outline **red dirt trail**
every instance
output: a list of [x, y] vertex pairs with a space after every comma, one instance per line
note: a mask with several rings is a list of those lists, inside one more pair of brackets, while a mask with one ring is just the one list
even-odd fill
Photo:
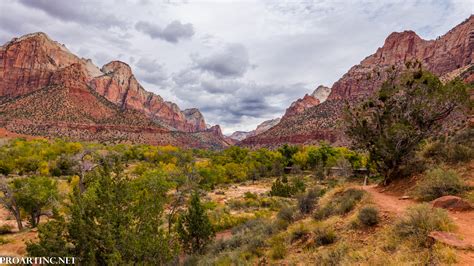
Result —
[[[380, 192], [380, 188], [375, 185], [361, 187], [371, 194], [375, 203], [384, 211], [396, 214], [397, 216], [401, 216], [409, 206], [417, 204], [414, 200], [402, 200], [397, 196], [387, 194]], [[464, 212], [451, 212], [450, 210], [449, 215], [457, 226], [455, 233], [462, 239], [474, 245], [474, 211]], [[474, 251], [456, 250], [458, 257], [458, 265], [474, 265]]]

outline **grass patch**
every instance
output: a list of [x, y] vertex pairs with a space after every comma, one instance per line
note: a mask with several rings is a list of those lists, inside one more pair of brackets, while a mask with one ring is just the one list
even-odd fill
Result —
[[13, 232], [13, 226], [9, 225], [10, 224], [7, 224], [0, 226], [0, 235], [9, 234]]
[[319, 220], [327, 218], [333, 215], [343, 215], [348, 213], [353, 210], [357, 203], [361, 201], [366, 192], [362, 190], [353, 188], [350, 188], [334, 194], [327, 203], [327, 204], [315, 212], [314, 217], [315, 219]]
[[420, 200], [426, 201], [430, 201], [443, 196], [450, 195], [458, 195], [464, 191], [465, 191], [466, 187], [458, 173], [453, 170], [445, 170], [441, 168], [435, 168], [435, 169], [428, 171], [425, 176], [416, 186], [413, 193], [416, 198]]
[[373, 206], [365, 206], [360, 209], [358, 213], [357, 218], [360, 223], [361, 224], [367, 226], [373, 226], [378, 224], [379, 222], [379, 213], [377, 208]]
[[393, 231], [396, 235], [402, 238], [409, 238], [422, 247], [427, 244], [428, 234], [433, 231], [450, 231], [454, 228], [454, 224], [449, 217], [446, 211], [438, 208], [433, 208], [427, 204], [418, 204], [407, 209], [405, 216], [395, 223]]
[[313, 232], [314, 232], [314, 242], [316, 246], [323, 246], [332, 244], [337, 240], [337, 236], [334, 230], [330, 227], [326, 225], [320, 225], [318, 226], [317, 226]]

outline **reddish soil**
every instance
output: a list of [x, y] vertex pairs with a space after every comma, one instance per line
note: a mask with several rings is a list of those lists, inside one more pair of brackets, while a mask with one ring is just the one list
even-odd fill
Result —
[[[398, 196], [390, 195], [386, 193], [380, 192], [381, 189], [375, 185], [362, 187], [363, 189], [370, 193], [375, 203], [381, 208], [382, 212], [387, 212], [395, 214], [397, 216], [401, 216], [409, 206], [416, 204], [416, 202], [409, 199], [405, 200], [401, 200]], [[455, 233], [462, 239], [474, 245], [474, 226], [472, 226], [474, 219], [474, 211], [467, 212], [449, 212], [449, 215], [455, 223], [457, 227]], [[474, 265], [474, 251], [467, 251], [457, 250], [458, 260], [459, 261], [458, 265]]]
[[11, 132], [4, 128], [0, 128], [0, 138], [8, 138], [6, 139], [15, 138], [24, 138], [28, 140], [34, 139], [38, 139], [40, 137], [31, 136], [29, 135], [19, 134], [12, 132]]

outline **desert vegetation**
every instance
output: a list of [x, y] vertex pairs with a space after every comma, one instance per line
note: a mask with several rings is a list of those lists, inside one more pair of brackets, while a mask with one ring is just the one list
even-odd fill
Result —
[[[456, 245], [432, 236], [464, 234], [464, 241], [471, 241], [472, 232], [465, 230], [472, 212], [458, 215], [441, 208], [434, 208], [430, 202], [444, 196], [456, 196], [470, 204], [472, 200], [472, 126], [459, 128], [443, 122], [445, 118], [465, 108], [466, 86], [456, 81], [443, 85], [435, 76], [423, 71], [415, 70], [404, 74], [403, 79], [389, 80], [376, 97], [349, 108], [346, 125], [353, 147], [334, 147], [323, 141], [318, 145], [285, 145], [273, 150], [263, 148], [253, 150], [236, 146], [221, 150], [187, 149], [170, 146], [107, 144], [38, 139], [16, 139], [5, 142], [0, 148], [0, 201], [4, 215], [0, 221], [0, 250], [8, 252], [9, 245], [21, 245], [10, 255], [51, 256], [75, 256], [85, 265], [154, 264], [208, 265], [285, 264], [356, 265], [453, 264], [459, 262], [463, 255]], [[372, 184], [378, 184], [389, 193], [381, 193]]]

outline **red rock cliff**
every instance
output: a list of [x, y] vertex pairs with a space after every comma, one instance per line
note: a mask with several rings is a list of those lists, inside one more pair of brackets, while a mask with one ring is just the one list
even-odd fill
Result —
[[179, 131], [192, 132], [201, 131], [205, 130], [205, 123], [195, 123], [194, 118], [190, 121], [186, 120], [186, 115], [182, 112], [176, 104], [165, 101], [160, 96], [147, 91], [141, 86], [133, 74], [131, 68], [125, 63], [118, 61], [112, 61], [102, 67], [101, 71], [105, 74], [95, 78], [89, 83], [98, 93], [119, 106], [123, 109], [129, 108], [142, 111], [153, 119], [160, 122], [164, 125]]
[[45, 33], [32, 33], [19, 38], [15, 38], [11, 41], [0, 47], [0, 76], [2, 80], [0, 83], [0, 97], [14, 97], [26, 94], [44, 87], [48, 85], [54, 72], [75, 63], [84, 65], [88, 80], [101, 72], [87, 60], [81, 59], [74, 55], [63, 45], [51, 40]]

